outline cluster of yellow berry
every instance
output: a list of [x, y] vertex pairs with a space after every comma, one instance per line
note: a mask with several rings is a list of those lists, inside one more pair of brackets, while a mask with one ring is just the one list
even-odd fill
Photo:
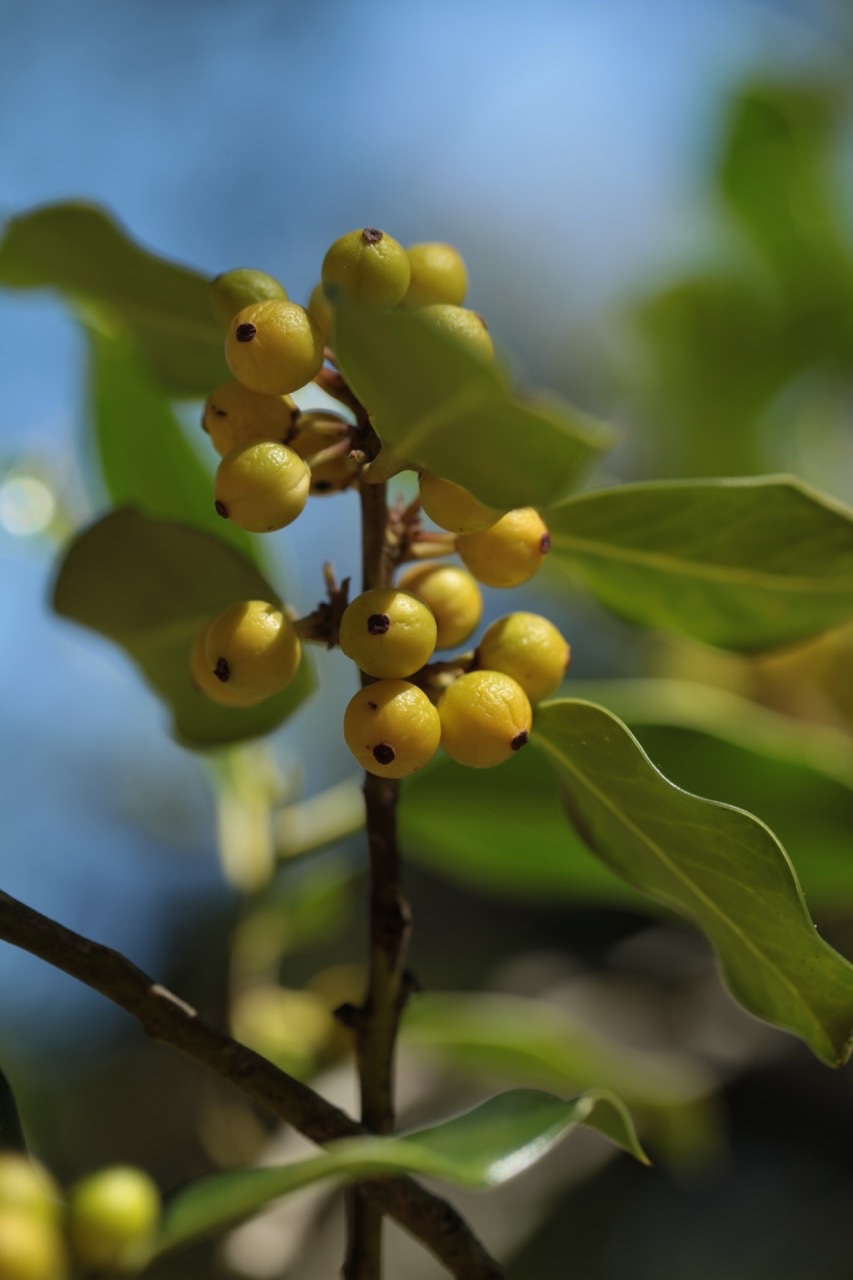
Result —
[[129, 1166], [113, 1166], [85, 1178], [70, 1190], [67, 1201], [49, 1173], [41, 1165], [18, 1153], [0, 1154], [0, 1277], [4, 1280], [63, 1280], [71, 1274], [108, 1275], [140, 1263], [157, 1227], [161, 1210], [160, 1193], [151, 1179], [142, 1170]]
[[[481, 620], [482, 600], [478, 583], [506, 589], [530, 580], [550, 547], [549, 531], [534, 508], [495, 511], [459, 485], [425, 470], [419, 474], [419, 509], [454, 539], [440, 553], [458, 552], [465, 569], [423, 561], [405, 570], [396, 585], [365, 592], [345, 608], [333, 639], [371, 681], [351, 700], [344, 717], [344, 737], [364, 769], [387, 778], [401, 778], [424, 766], [440, 746], [456, 761], [478, 768], [501, 764], [528, 741], [533, 705], [559, 687], [569, 663], [569, 646], [549, 620], [526, 612], [509, 615], [489, 626], [475, 652], [448, 663], [430, 663], [435, 650], [455, 649], [467, 641]], [[225, 354], [234, 379], [215, 390], [206, 403], [202, 422], [221, 458], [215, 481], [216, 511], [249, 531], [264, 532], [286, 526], [300, 514], [310, 493], [332, 493], [359, 482], [365, 453], [355, 448], [356, 426], [344, 414], [300, 413], [289, 394], [317, 378], [332, 353], [327, 349], [336, 305], [344, 301], [380, 309], [411, 307], [486, 361], [493, 357], [492, 341], [480, 315], [462, 306], [467, 288], [467, 269], [457, 250], [446, 244], [424, 243], [406, 248], [376, 228], [353, 230], [330, 246], [307, 308], [291, 303], [279, 282], [260, 272], [239, 269], [217, 277], [212, 284], [213, 308], [227, 328]], [[300, 632], [281, 609], [260, 600], [235, 604], [200, 631], [189, 664], [195, 685], [220, 704], [245, 707], [283, 690], [297, 672], [301, 654]]]

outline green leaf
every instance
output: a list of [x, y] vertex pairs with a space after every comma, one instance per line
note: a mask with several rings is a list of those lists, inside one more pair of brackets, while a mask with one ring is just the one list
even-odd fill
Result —
[[98, 459], [107, 490], [115, 506], [133, 505], [151, 517], [176, 519], [213, 532], [255, 559], [253, 539], [238, 527], [218, 516], [214, 508], [213, 477], [184, 435], [168, 401], [146, 369], [130, 341], [103, 331], [90, 331], [90, 397]]
[[191, 644], [203, 624], [237, 600], [260, 599], [279, 604], [278, 595], [249, 561], [210, 533], [171, 521], [158, 521], [130, 508], [112, 512], [76, 536], [65, 553], [54, 588], [53, 606], [58, 613], [96, 631], [123, 647], [170, 709], [175, 735], [187, 746], [202, 748], [235, 742], [272, 731], [302, 703], [314, 685], [309, 659], [304, 658], [298, 676], [283, 693], [245, 710], [216, 705], [195, 689], [190, 679], [188, 663]]
[[628, 620], [642, 625], [675, 630], [710, 643], [742, 650], [753, 650], [782, 644], [826, 630], [853, 616], [853, 519], [849, 510], [793, 478], [761, 477], [753, 479], [639, 483], [583, 494], [546, 514], [552, 538], [552, 558], [582, 583], [603, 603]]
[[331, 1144], [322, 1155], [280, 1168], [256, 1168], [204, 1178], [183, 1191], [167, 1206], [158, 1249], [158, 1253], [211, 1231], [223, 1229], [256, 1211], [272, 1200], [328, 1178], [351, 1181], [405, 1173], [436, 1177], [480, 1189], [499, 1185], [534, 1165], [563, 1137], [580, 1124], [593, 1128], [641, 1161], [647, 1163], [624, 1105], [616, 1097], [604, 1091], [591, 1092], [567, 1102], [535, 1090], [517, 1090], [495, 1096], [468, 1112], [427, 1129], [392, 1138], [366, 1137]]
[[51, 288], [84, 311], [119, 316], [133, 336], [151, 373], [171, 393], [178, 396], [204, 396], [227, 376], [223, 348], [223, 336], [210, 311], [207, 279], [197, 272], [159, 258], [139, 246], [99, 207], [79, 201], [43, 206], [9, 221], [0, 248], [0, 285], [14, 289]]
[[10, 1084], [4, 1073], [0, 1070], [0, 1151], [12, 1151], [26, 1153], [27, 1148], [14, 1095]]
[[810, 907], [823, 913], [847, 912], [853, 900], [853, 861], [850, 856], [850, 832], [853, 827], [853, 745], [848, 735], [836, 729], [784, 716], [722, 689], [680, 680], [645, 679], [572, 683], [573, 696], [602, 704], [632, 727], [655, 765], [676, 785], [737, 806], [759, 815], [770, 824], [791, 858]]
[[751, 814], [680, 791], [657, 771], [627, 728], [604, 708], [580, 701], [558, 701], [539, 707], [534, 736], [556, 769], [570, 818], [591, 849], [623, 879], [698, 923], [711, 940], [732, 993], [754, 1014], [799, 1035], [827, 1064], [836, 1065], [848, 1060], [853, 1034], [853, 967], [816, 934], [792, 866], [774, 835]]
[[345, 378], [368, 409], [382, 443], [411, 465], [428, 469], [473, 491], [483, 502], [502, 509], [553, 504], [572, 491], [596, 456], [611, 445], [610, 435], [605, 428], [557, 401], [525, 402], [511, 396], [499, 371], [445, 333], [437, 331], [414, 312], [398, 311], [383, 313], [340, 308], [335, 321], [335, 351]]
[[[568, 900], [616, 902], [637, 901], [637, 896], [594, 857], [568, 827], [553, 774], [539, 752], [525, 750], [499, 770], [473, 770], [444, 759], [408, 780], [403, 788], [400, 805], [401, 837], [409, 857], [454, 880], [531, 899], [547, 900], [556, 896]], [[536, 840], [530, 841], [530, 831], [535, 828]]]
[[470, 994], [448, 993], [421, 995], [406, 1008], [401, 1042], [450, 1062], [455, 1069], [466, 1069], [480, 1077], [562, 1091], [591, 1087], [592, 1082], [619, 1095], [653, 1136], [674, 1154], [711, 1142], [716, 1119], [710, 1099], [713, 1083], [697, 1065], [673, 1053], [653, 1053], [611, 1040], [586, 1026], [561, 1009], [543, 1001], [511, 995], [479, 992]]

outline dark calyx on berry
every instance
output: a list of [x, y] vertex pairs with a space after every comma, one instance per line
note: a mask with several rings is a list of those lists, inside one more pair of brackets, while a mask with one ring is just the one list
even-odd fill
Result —
[[230, 678], [230, 668], [228, 662], [224, 657], [220, 657], [217, 661], [214, 671], [214, 675], [223, 683], [227, 682]]
[[379, 764], [387, 766], [393, 762], [396, 756], [394, 749], [389, 744], [381, 743], [374, 747], [372, 751], [374, 758]]
[[543, 555], [549, 553], [551, 546], [551, 537], [549, 532], [542, 535], [540, 542], [540, 550]]
[[371, 244], [378, 243], [383, 238], [384, 234], [382, 231], [376, 228], [369, 227], [362, 230], [362, 237], [365, 242]]
[[246, 343], [252, 341], [256, 335], [257, 329], [255, 325], [250, 322], [245, 322], [238, 325], [236, 329], [235, 335], [238, 341], [242, 343]]
[[521, 730], [512, 740], [510, 745], [513, 751], [517, 751], [523, 747], [528, 742], [529, 734], [527, 730]]
[[215, 500], [215, 509], [218, 515], [223, 518], [228, 518], [228, 510], [225, 504], [219, 500]]
[[387, 614], [373, 614], [368, 617], [367, 624], [368, 633], [372, 635], [381, 635], [387, 633], [392, 622]]

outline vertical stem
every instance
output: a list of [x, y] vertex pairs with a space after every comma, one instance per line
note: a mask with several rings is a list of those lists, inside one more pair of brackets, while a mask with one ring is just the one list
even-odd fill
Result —
[[[410, 908], [404, 896], [396, 814], [399, 783], [367, 773], [364, 785], [367, 836], [370, 862], [369, 920], [370, 928], [368, 988], [356, 1025], [356, 1056], [360, 1084], [362, 1123], [376, 1133], [390, 1133], [394, 1127], [394, 1064], [397, 1033], [407, 994], [406, 959], [411, 922]], [[381, 1280], [382, 1214], [355, 1189], [348, 1196], [348, 1248], [343, 1270], [344, 1280]], [[363, 591], [391, 584], [391, 566], [387, 551], [387, 502], [386, 485], [361, 483]]]

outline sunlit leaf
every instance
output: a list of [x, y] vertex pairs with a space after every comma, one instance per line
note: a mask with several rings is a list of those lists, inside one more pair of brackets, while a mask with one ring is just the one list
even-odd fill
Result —
[[524, 401], [510, 394], [498, 369], [424, 321], [415, 312], [401, 311], [382, 313], [340, 309], [335, 326], [335, 351], [346, 379], [369, 410], [380, 440], [401, 458], [467, 487], [486, 503], [505, 509], [528, 505], [541, 506], [555, 503], [572, 491], [597, 455], [608, 448], [612, 440], [605, 428], [566, 405], [553, 401]]
[[57, 612], [111, 639], [123, 647], [170, 709], [175, 735], [188, 746], [208, 747], [255, 737], [272, 730], [299, 706], [313, 686], [310, 662], [305, 656], [296, 678], [284, 692], [249, 709], [224, 708], [207, 699], [191, 683], [188, 664], [190, 648], [196, 633], [207, 621], [237, 600], [258, 599], [279, 603], [277, 594], [250, 561], [210, 533], [174, 522], [154, 520], [131, 508], [112, 512], [79, 534], [66, 550], [54, 589], [53, 604]]
[[761, 477], [757, 479], [638, 483], [582, 494], [546, 514], [552, 538], [552, 557], [616, 613], [641, 625], [676, 630], [713, 644], [750, 651], [782, 644], [828, 629], [853, 616], [853, 518], [846, 508], [790, 477]]
[[[214, 505], [212, 470], [208, 470], [183, 434], [169, 403], [140, 360], [131, 343], [104, 332], [91, 331], [90, 402], [98, 459], [108, 493], [116, 506], [133, 505], [152, 517], [177, 519], [207, 529], [254, 557], [253, 539], [241, 529], [217, 515]], [[210, 446], [211, 460], [219, 461]]]
[[657, 771], [627, 728], [607, 710], [589, 703], [566, 700], [541, 706], [535, 724], [535, 739], [557, 771], [569, 815], [583, 838], [611, 869], [637, 887], [695, 921], [711, 939], [732, 992], [752, 1013], [801, 1036], [818, 1056], [834, 1066], [847, 1060], [853, 1035], [853, 967], [816, 934], [790, 861], [773, 834], [757, 819], [744, 811], [693, 796], [672, 785]]
[[223, 336], [209, 309], [206, 278], [197, 272], [165, 260], [143, 249], [99, 207], [81, 202], [68, 202], [43, 206], [9, 221], [0, 245], [0, 286], [15, 289], [50, 288], [91, 314], [101, 308], [107, 316], [118, 316], [137, 342], [145, 364], [167, 391], [178, 396], [204, 396], [227, 375], [223, 351]]
[[211, 1231], [222, 1229], [263, 1207], [269, 1201], [325, 1179], [352, 1180], [407, 1173], [430, 1176], [477, 1188], [496, 1186], [525, 1171], [542, 1158], [556, 1142], [580, 1124], [593, 1128], [640, 1160], [646, 1161], [627, 1112], [618, 1098], [602, 1090], [567, 1101], [533, 1090], [519, 1090], [497, 1095], [464, 1114], [431, 1127], [399, 1137], [353, 1139], [329, 1145], [325, 1154], [284, 1167], [250, 1169], [201, 1179], [174, 1198], [165, 1213], [159, 1252]]

